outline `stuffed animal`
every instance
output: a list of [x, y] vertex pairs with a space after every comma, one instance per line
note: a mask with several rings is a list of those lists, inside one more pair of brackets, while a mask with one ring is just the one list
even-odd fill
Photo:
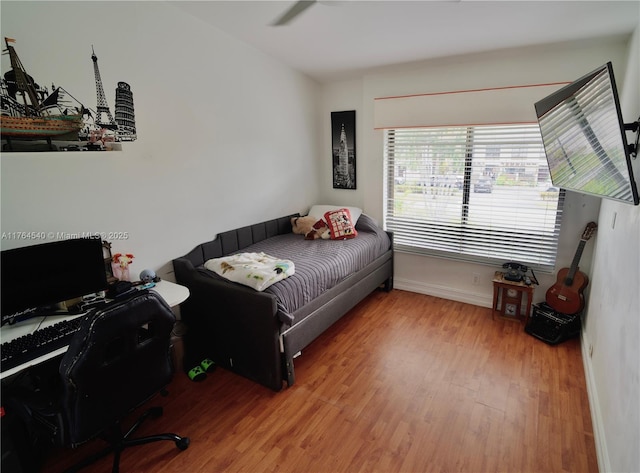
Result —
[[326, 223], [321, 219], [317, 221], [315, 217], [309, 216], [302, 217], [291, 217], [292, 230], [294, 234], [300, 234], [305, 236], [305, 239], [311, 240], [320, 239], [330, 239], [330, 231]]
[[118, 253], [112, 256], [112, 270], [115, 277], [121, 281], [130, 281], [129, 265], [133, 262], [134, 256], [133, 254], [124, 254]]

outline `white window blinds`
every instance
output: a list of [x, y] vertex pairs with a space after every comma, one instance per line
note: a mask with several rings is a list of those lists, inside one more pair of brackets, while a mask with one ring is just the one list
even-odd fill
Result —
[[385, 227], [394, 233], [395, 248], [400, 251], [492, 264], [515, 260], [544, 271], [553, 271], [556, 257], [564, 194], [552, 186], [538, 126], [526, 124], [385, 129]]

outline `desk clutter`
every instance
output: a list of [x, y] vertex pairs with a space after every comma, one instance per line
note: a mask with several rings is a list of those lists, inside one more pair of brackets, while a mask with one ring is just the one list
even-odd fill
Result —
[[87, 316], [109, 308], [117, 303], [126, 301], [144, 292], [151, 288], [160, 295], [172, 306], [176, 306], [186, 299], [189, 294], [187, 289], [181, 286], [158, 278], [156, 282], [140, 284], [133, 283], [133, 290], [115, 299], [108, 299], [99, 294], [89, 297], [83, 298], [84, 307], [79, 305], [77, 310], [67, 311], [58, 313], [42, 312], [35, 312], [25, 315], [23, 319], [8, 321], [2, 328], [0, 332], [2, 361], [0, 365], [0, 379], [4, 379], [22, 370], [39, 363], [42, 358], [46, 359], [63, 353], [78, 327], [81, 320]]
[[1, 345], [1, 357], [0, 372], [4, 372], [61, 348], [66, 347], [79, 329], [83, 319], [100, 310], [107, 309], [119, 302], [123, 302], [135, 296], [143, 293], [146, 289], [142, 285], [134, 286], [128, 282], [128, 290], [112, 298], [94, 297], [82, 302], [77, 311], [59, 317], [59, 321], [51, 325], [37, 329], [32, 332], [7, 341], [3, 341]]

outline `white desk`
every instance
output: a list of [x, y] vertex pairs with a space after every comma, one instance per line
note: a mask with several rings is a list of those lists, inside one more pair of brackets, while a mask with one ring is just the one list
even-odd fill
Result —
[[[13, 325], [5, 325], [0, 330], [0, 342], [4, 343], [19, 337], [33, 332], [38, 329], [52, 325], [63, 320], [67, 320], [83, 316], [83, 314], [68, 316], [58, 316], [38, 317], [19, 322]], [[184, 286], [164, 280], [161, 280], [151, 289], [158, 293], [167, 303], [171, 307], [177, 306], [189, 297], [189, 290]], [[0, 372], [0, 380], [19, 372], [31, 366], [36, 365], [56, 356], [64, 354], [68, 347], [63, 347], [41, 356], [6, 371]]]
[[174, 307], [185, 301], [190, 295], [189, 289], [187, 287], [168, 281], [160, 280], [152, 290], [156, 291], [167, 303], [169, 306]]

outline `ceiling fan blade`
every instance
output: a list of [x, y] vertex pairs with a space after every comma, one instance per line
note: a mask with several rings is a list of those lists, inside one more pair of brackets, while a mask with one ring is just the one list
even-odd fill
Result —
[[271, 25], [278, 26], [285, 25], [308, 8], [314, 4], [318, 0], [299, 0], [283, 15], [275, 22]]

